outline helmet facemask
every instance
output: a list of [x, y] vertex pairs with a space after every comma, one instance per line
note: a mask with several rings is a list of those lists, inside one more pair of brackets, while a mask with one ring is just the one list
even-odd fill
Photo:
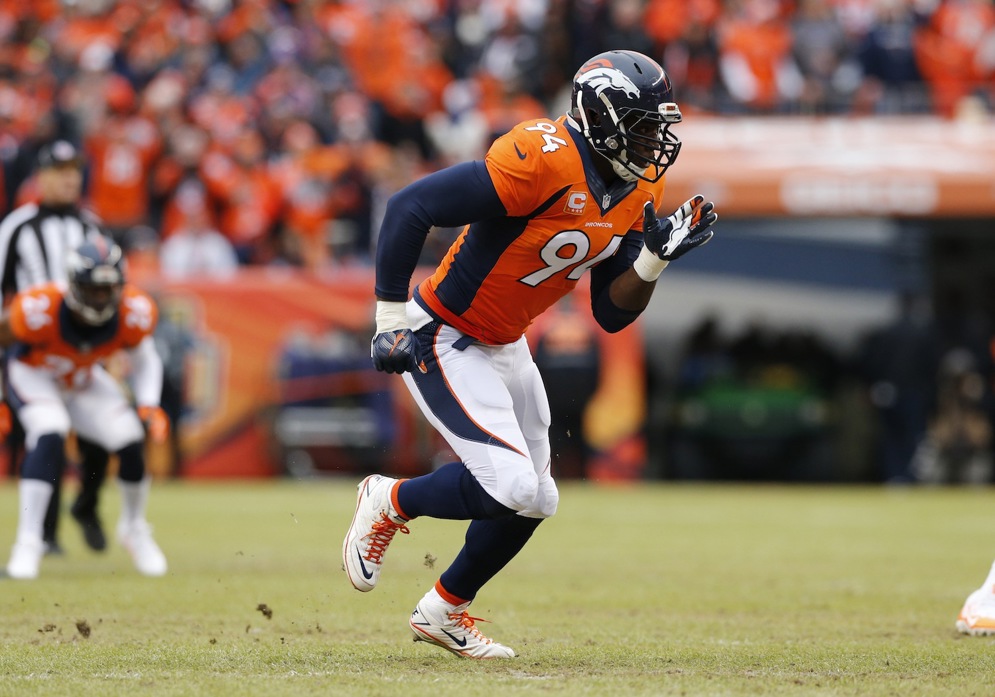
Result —
[[682, 143], [670, 129], [671, 125], [681, 121], [682, 116], [677, 103], [669, 102], [660, 104], [657, 112], [625, 106], [616, 109], [604, 91], [596, 97], [593, 105], [584, 104], [584, 91], [578, 91], [574, 111], [575, 119], [579, 120], [582, 131], [594, 150], [609, 160], [616, 174], [625, 181], [642, 180], [655, 183], [663, 176], [667, 168], [677, 159]]
[[100, 326], [107, 323], [114, 315], [118, 308], [124, 287], [123, 261], [119, 248], [114, 246], [107, 258], [98, 261], [87, 254], [82, 254], [76, 251], [70, 252], [68, 260], [69, 276], [68, 291], [65, 297], [67, 305], [80, 320], [89, 325]]

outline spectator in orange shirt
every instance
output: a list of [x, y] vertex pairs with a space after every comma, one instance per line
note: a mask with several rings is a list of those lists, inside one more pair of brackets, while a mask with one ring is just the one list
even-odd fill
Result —
[[279, 245], [274, 233], [280, 209], [279, 191], [268, 170], [264, 144], [258, 132], [246, 127], [236, 139], [230, 155], [216, 149], [205, 156], [201, 172], [209, 193], [220, 204], [219, 230], [234, 244], [241, 264], [264, 264], [275, 260], [279, 252]]
[[801, 96], [803, 81], [797, 66], [791, 58], [792, 39], [790, 31], [782, 16], [782, 8], [779, 0], [745, 0], [733, 16], [721, 22], [719, 34], [719, 64], [722, 81], [734, 103], [748, 110], [763, 111], [780, 109]]
[[522, 121], [542, 117], [546, 111], [544, 105], [537, 99], [525, 91], [520, 81], [512, 79], [500, 81], [486, 75], [482, 75], [479, 79], [483, 91], [481, 109], [486, 121], [488, 130], [483, 152], [478, 153], [478, 157], [482, 155], [494, 140], [505, 133], [516, 124]]
[[975, 92], [983, 91], [995, 75], [995, 51], [991, 47], [995, 42], [995, 8], [989, 0], [945, 0], [933, 15], [928, 25], [921, 30], [916, 37], [915, 48], [919, 66], [931, 89], [935, 110], [944, 115], [952, 115], [963, 98]]
[[153, 166], [161, 147], [159, 132], [150, 120], [137, 114], [120, 112], [108, 116], [86, 141], [85, 146], [91, 166], [89, 186], [91, 205], [116, 241], [122, 243], [124, 233], [128, 228], [148, 222], [150, 211], [150, 180]]
[[304, 267], [312, 270], [324, 267], [329, 261], [328, 235], [333, 213], [331, 196], [334, 179], [346, 168], [347, 161], [332, 148], [322, 145], [314, 128], [304, 120], [294, 122], [285, 132], [282, 141], [283, 152], [273, 166], [274, 179], [280, 188], [284, 211], [283, 220], [287, 246]]
[[454, 78], [439, 55], [439, 48], [401, 3], [389, 8], [372, 3], [362, 9], [338, 13], [328, 19], [333, 31], [341, 32], [343, 57], [360, 91], [369, 97], [378, 110], [374, 132], [380, 140], [395, 146], [405, 141], [416, 143], [423, 157], [433, 158], [435, 154], [421, 120], [440, 108], [443, 89]]
[[722, 12], [720, 0], [649, 0], [644, 15], [644, 26], [647, 33], [659, 46], [665, 47], [686, 37], [689, 25], [702, 25], [712, 28]]

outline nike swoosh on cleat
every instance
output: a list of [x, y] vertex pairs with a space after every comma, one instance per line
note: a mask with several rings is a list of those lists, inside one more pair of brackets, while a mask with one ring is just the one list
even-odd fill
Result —
[[516, 142], [516, 144], [514, 144], [514, 148], [520, 160], [524, 160], [527, 158], [527, 154], [521, 152], [518, 147]]
[[357, 555], [362, 572], [365, 578], [369, 581], [373, 576], [373, 572], [368, 572], [363, 562], [363, 558], [357, 549]]
[[458, 639], [447, 631], [442, 629], [442, 632], [452, 639], [456, 644], [462, 648], [466, 647], [467, 643], [467, 638]]

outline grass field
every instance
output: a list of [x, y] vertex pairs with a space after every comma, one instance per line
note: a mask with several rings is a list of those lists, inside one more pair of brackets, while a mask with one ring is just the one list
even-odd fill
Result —
[[[85, 550], [71, 519], [64, 522], [65, 557], [45, 559], [39, 581], [0, 580], [0, 695], [97, 695], [258, 696], [268, 695], [598, 695], [995, 695], [995, 640], [957, 636], [953, 623], [964, 597], [982, 581], [995, 553], [995, 490], [656, 485], [621, 487], [563, 484], [560, 513], [542, 526], [526, 550], [478, 596], [471, 613], [491, 620], [482, 630], [520, 652], [513, 661], [475, 663], [409, 640], [407, 615], [460, 545], [463, 524], [419, 519], [392, 545], [380, 587], [366, 595], [352, 590], [341, 570], [340, 543], [354, 504], [354, 481], [213, 484], [161, 483], [154, 489], [150, 515], [171, 567], [165, 579], [141, 579], [119, 547], [98, 556]], [[5, 562], [15, 523], [16, 489], [9, 483], [0, 486], [0, 552]], [[117, 514], [117, 493], [109, 487], [104, 506], [106, 520]]]

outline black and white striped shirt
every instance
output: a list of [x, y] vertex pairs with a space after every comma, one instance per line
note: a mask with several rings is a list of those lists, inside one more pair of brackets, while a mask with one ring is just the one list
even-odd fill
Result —
[[93, 214], [73, 206], [54, 207], [30, 203], [13, 210], [0, 224], [0, 290], [5, 301], [15, 293], [50, 281], [63, 282], [67, 281], [66, 254], [86, 241], [102, 235], [97, 219]]

